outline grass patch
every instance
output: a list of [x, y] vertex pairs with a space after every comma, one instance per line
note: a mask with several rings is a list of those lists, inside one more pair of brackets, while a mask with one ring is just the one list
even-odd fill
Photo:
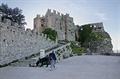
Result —
[[85, 50], [85, 48], [81, 47], [71, 44], [71, 46], [73, 54], [76, 54], [81, 55]]

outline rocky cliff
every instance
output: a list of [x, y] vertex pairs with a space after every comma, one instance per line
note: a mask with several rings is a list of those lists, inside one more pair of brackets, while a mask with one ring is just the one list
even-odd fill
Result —
[[99, 23], [95, 23], [83, 25], [79, 27], [79, 32], [78, 30], [79, 35], [78, 33], [79, 39], [78, 40], [81, 44], [81, 45], [87, 49], [89, 50], [86, 52], [93, 53], [102, 53], [100, 54], [111, 53], [112, 52], [113, 44], [112, 46], [111, 40], [112, 40], [109, 34], [104, 30], [103, 23], [101, 22]]

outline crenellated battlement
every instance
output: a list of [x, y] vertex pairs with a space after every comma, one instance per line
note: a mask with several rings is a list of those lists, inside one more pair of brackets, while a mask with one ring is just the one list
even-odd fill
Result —
[[66, 17], [69, 17], [69, 15], [70, 14], [66, 13]]
[[37, 13], [36, 17], [40, 17], [39, 13], [38, 15]]
[[[58, 12], [55, 10], [52, 11], [51, 9], [48, 9], [46, 14], [50, 14], [57, 15], [61, 17], [63, 16], [63, 14], [59, 12]], [[67, 18], [68, 17], [72, 18], [73, 17], [69, 17], [71, 16], [67, 13], [65, 14]]]
[[48, 9], [48, 12], [51, 12], [51, 9]]
[[56, 12], [57, 11], [53, 10], [53, 13], [56, 14]]

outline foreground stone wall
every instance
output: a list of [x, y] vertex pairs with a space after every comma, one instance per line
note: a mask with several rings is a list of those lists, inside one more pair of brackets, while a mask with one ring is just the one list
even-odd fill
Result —
[[47, 36], [41, 33], [37, 33], [28, 29], [25, 30], [25, 28], [21, 27], [16, 24], [13, 26], [9, 26], [11, 25], [11, 21], [10, 20], [6, 20], [6, 22], [5, 23], [1, 22], [1, 16], [0, 18], [0, 65], [6, 64], [18, 59], [25, 58], [23, 57], [29, 56], [33, 54], [37, 53], [41, 50], [39, 49], [49, 49], [57, 45], [54, 41], [52, 41], [48, 38], [45, 37]]
[[48, 55], [53, 51], [55, 51], [55, 53], [57, 57], [57, 59], [58, 61], [69, 57], [73, 55], [73, 53], [71, 47], [69, 42], [68, 44], [62, 45], [62, 46], [52, 50], [45, 54]]
[[56, 49], [55, 52], [57, 56], [57, 60], [60, 60], [65, 59], [73, 55], [72, 48], [71, 50], [70, 43], [69, 43], [65, 45]]

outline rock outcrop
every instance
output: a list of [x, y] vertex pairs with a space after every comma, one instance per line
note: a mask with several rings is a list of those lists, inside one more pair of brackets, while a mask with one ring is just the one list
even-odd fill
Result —
[[79, 34], [77, 35], [80, 39], [82, 46], [86, 48], [88, 51], [89, 49], [88, 53], [98, 53], [102, 54], [114, 52], [112, 50], [113, 46], [111, 42], [112, 39], [111, 38], [109, 34], [104, 30], [103, 23], [101, 22], [99, 23], [95, 23], [83, 25], [79, 27]]

